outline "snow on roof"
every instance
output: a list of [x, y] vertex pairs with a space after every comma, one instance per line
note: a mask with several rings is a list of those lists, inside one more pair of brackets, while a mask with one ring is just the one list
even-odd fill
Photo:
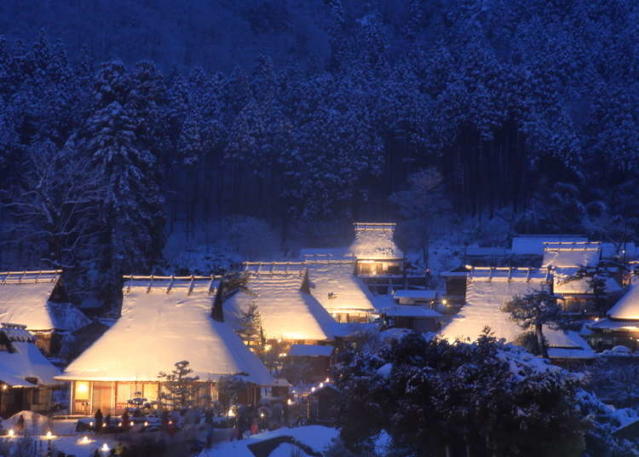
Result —
[[598, 357], [592, 349], [582, 336], [574, 331], [565, 331], [557, 329], [545, 328], [543, 333], [548, 345], [548, 354], [550, 359], [592, 359]]
[[211, 314], [218, 279], [210, 277], [152, 277], [131, 276], [125, 277], [124, 296], [121, 315], [116, 324], [67, 367], [60, 379], [143, 381], [158, 380], [159, 371], [170, 372], [177, 361], [188, 360], [193, 374], [199, 376], [201, 381], [214, 381], [225, 375], [245, 374], [248, 381], [261, 385], [270, 385], [274, 380], [260, 361], [242, 342], [229, 325], [212, 319]]
[[396, 245], [393, 239], [396, 223], [354, 223], [355, 239], [349, 249], [349, 253], [358, 259], [371, 260], [398, 259], [403, 258], [403, 253]]
[[502, 247], [486, 247], [475, 245], [471, 245], [466, 248], [466, 256], [507, 256], [512, 253], [511, 249]]
[[[0, 331], [9, 341], [13, 352], [6, 350], [0, 351], [0, 381], [14, 387], [34, 387], [38, 385], [47, 385], [56, 384], [53, 378], [61, 372], [47, 360], [34, 343], [35, 339], [22, 325], [3, 324]], [[31, 382], [31, 378], [36, 379], [36, 383]]]
[[339, 247], [335, 248], [306, 248], [300, 249], [300, 257], [305, 260], [329, 260], [350, 259], [354, 259], [353, 255], [349, 255], [348, 248], [346, 247]]
[[639, 321], [635, 320], [617, 320], [609, 318], [605, 318], [598, 321], [590, 325], [590, 329], [605, 330], [616, 330], [630, 332], [639, 332]]
[[437, 318], [442, 317], [442, 314], [434, 310], [415, 305], [395, 305], [380, 310], [379, 314], [390, 317], [403, 317], [426, 318]]
[[249, 438], [241, 440], [223, 442], [210, 449], [205, 450], [200, 453], [198, 457], [255, 457], [255, 455], [251, 450], [249, 446], [265, 441], [282, 437], [290, 437], [295, 441], [307, 446], [319, 455], [323, 453], [339, 435], [339, 429], [316, 425], [311, 425], [292, 428], [283, 427], [276, 430], [266, 432], [253, 435]]
[[620, 320], [639, 320], [639, 284], [635, 284], [630, 286], [629, 290], [627, 291], [607, 313], [610, 318]]
[[56, 328], [49, 304], [49, 299], [60, 277], [61, 270], [48, 270], [44, 271], [0, 272], [0, 322], [10, 322], [26, 325], [28, 330], [51, 330]]
[[361, 312], [374, 312], [372, 295], [363, 281], [354, 274], [355, 265], [354, 261], [346, 260], [306, 260], [305, 264], [308, 268], [311, 293], [328, 313]]
[[601, 243], [597, 242], [589, 242], [560, 242], [544, 243], [544, 249], [542, 267], [556, 267], [554, 268], [596, 266], [600, 260], [601, 254]]
[[515, 296], [521, 296], [547, 287], [547, 274], [546, 270], [530, 269], [505, 269], [475, 268], [467, 278], [466, 303], [452, 319], [440, 332], [440, 336], [450, 341], [471, 339], [475, 340], [486, 326], [490, 327], [496, 338], [503, 338], [510, 342], [514, 341], [522, 332], [521, 328], [513, 321], [507, 313], [501, 311], [501, 307]]
[[532, 235], [521, 235], [513, 237], [511, 248], [513, 254], [520, 255], [544, 255], [544, 243], [549, 242], [584, 242], [588, 241], [587, 237], [580, 235], [558, 234], [534, 234]]
[[[553, 293], [558, 295], [589, 294], [593, 294], [593, 289], [591, 285], [591, 278], [587, 277], [571, 279], [578, 273], [579, 268], [557, 268], [553, 273]], [[604, 277], [605, 284], [604, 289], [606, 293], [615, 292], [622, 290], [622, 286], [614, 278], [608, 277]]]
[[229, 322], [237, 327], [242, 312], [246, 311], [252, 303], [257, 305], [266, 337], [270, 339], [301, 340], [331, 340], [342, 333], [335, 321], [315, 298], [301, 290], [306, 278], [306, 266], [303, 262], [274, 263], [259, 266], [251, 264], [244, 265], [247, 276], [246, 290], [239, 291], [229, 298], [224, 306], [225, 315]]
[[437, 290], [422, 289], [418, 290], [408, 289], [399, 289], [401, 290], [396, 290], [392, 293], [394, 297], [401, 298], [410, 298], [421, 299], [432, 300], [437, 298]]
[[318, 345], [292, 344], [288, 352], [288, 356], [299, 357], [330, 357], [332, 354], [334, 349], [332, 346]]

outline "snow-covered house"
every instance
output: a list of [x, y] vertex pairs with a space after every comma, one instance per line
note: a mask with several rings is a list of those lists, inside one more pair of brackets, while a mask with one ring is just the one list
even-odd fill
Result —
[[[544, 252], [542, 267], [551, 269], [553, 277], [553, 291], [565, 311], [582, 311], [587, 304], [593, 297], [595, 291], [592, 286], [590, 275], [575, 277], [581, 269], [595, 269], [601, 260], [601, 243], [584, 241], [582, 242], [548, 242], [544, 244]], [[610, 277], [605, 277], [605, 292], [610, 293], [620, 291], [621, 287], [617, 281]]]
[[635, 283], [628, 290], [607, 313], [607, 317], [596, 322], [589, 327], [593, 332], [591, 338], [594, 343], [603, 347], [610, 347], [618, 345], [625, 345], [634, 348], [637, 346], [637, 338], [639, 338], [639, 284]]
[[60, 334], [71, 332], [87, 325], [89, 321], [84, 314], [71, 304], [64, 301], [61, 290], [60, 282], [61, 270], [43, 270], [41, 271], [24, 271], [0, 272], [0, 322], [9, 322], [25, 325], [27, 330], [35, 335], [37, 345], [47, 354], [55, 352]]
[[127, 276], [124, 281], [122, 315], [109, 330], [66, 368], [63, 374], [55, 379], [71, 382], [70, 410], [72, 414], [93, 414], [98, 408], [104, 413], [121, 413], [131, 399], [142, 397], [150, 402], [158, 400], [163, 387], [158, 378], [159, 372], [170, 372], [177, 361], [189, 361], [193, 374], [199, 377], [201, 398], [208, 396], [217, 398], [216, 382], [224, 375], [243, 375], [252, 387], [247, 394], [246, 401], [255, 402], [259, 396], [259, 386], [271, 386], [274, 381], [259, 359], [245, 346], [229, 325], [212, 318], [214, 302], [219, 284], [219, 277]]
[[522, 235], [514, 236], [512, 240], [511, 249], [513, 255], [522, 256], [543, 256], [544, 254], [546, 243], [584, 243], [588, 241], [588, 237], [581, 235], [559, 234], [528, 234], [526, 235]]
[[315, 256], [307, 256], [304, 262], [308, 269], [310, 293], [337, 322], [369, 322], [376, 310], [373, 304], [373, 298], [368, 288], [359, 277], [355, 276], [355, 261], [346, 259], [340, 260], [333, 260]]
[[23, 325], [3, 323], [0, 327], [0, 416], [7, 417], [19, 411], [28, 410], [39, 412], [46, 412], [51, 409], [52, 389], [57, 383], [53, 377], [59, 374], [59, 370], [46, 359], [35, 344], [36, 339]]
[[[518, 268], [487, 268], [475, 267], [467, 275], [467, 283], [466, 303], [452, 319], [440, 332], [440, 336], [450, 341], [459, 340], [475, 340], [482, 332], [485, 327], [489, 327], [495, 337], [504, 339], [508, 342], [516, 342], [523, 331], [509, 315], [502, 311], [502, 307], [515, 296], [520, 296], [549, 288], [551, 279], [548, 269]], [[545, 328], [544, 333], [548, 346], [549, 358], [555, 362], [560, 363], [591, 360], [595, 358], [595, 354], [585, 340], [575, 332], [549, 328]]]
[[384, 320], [386, 325], [390, 328], [402, 328], [411, 329], [420, 332], [433, 332], [439, 330], [443, 315], [437, 311], [420, 305], [393, 305], [379, 310], [379, 314]]
[[510, 342], [515, 341], [522, 331], [506, 312], [500, 309], [515, 296], [528, 294], [548, 287], [550, 277], [547, 270], [528, 268], [497, 268], [475, 267], [466, 274], [466, 296], [465, 303], [451, 321], [442, 328], [440, 335], [449, 341], [460, 340], [475, 340], [481, 333], [485, 327], [489, 327], [497, 338], [503, 338]]
[[356, 273], [361, 276], [376, 276], [401, 275], [403, 271], [404, 255], [394, 242], [395, 223], [354, 223], [355, 235], [355, 239], [347, 253], [356, 259]]
[[320, 303], [311, 294], [308, 270], [305, 262], [246, 262], [243, 267], [246, 280], [246, 286], [234, 294], [224, 303], [224, 314], [227, 321], [237, 327], [243, 314], [250, 308], [251, 304], [255, 304], [260, 315], [264, 336], [269, 340], [281, 340], [292, 343], [313, 343], [331, 341], [342, 335], [340, 326]]

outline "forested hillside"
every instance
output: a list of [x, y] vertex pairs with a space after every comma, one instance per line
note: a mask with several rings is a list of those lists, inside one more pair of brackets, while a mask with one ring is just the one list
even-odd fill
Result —
[[639, 3], [619, 0], [597, 2], [556, 0], [356, 1], [348, 0], [207, 2], [65, 0], [24, 2], [4, 0], [0, 6], [0, 23], [6, 34], [0, 42], [0, 186], [2, 192], [0, 265], [6, 268], [63, 267], [74, 285], [105, 304], [114, 301], [122, 272], [144, 273], [164, 268], [163, 249], [167, 236], [188, 240], [203, 231], [212, 239], [228, 234], [221, 221], [232, 221], [235, 232], [275, 236], [283, 254], [292, 235], [336, 233], [354, 219], [431, 221], [445, 208], [458, 219], [502, 217], [510, 231], [582, 232], [606, 239], [632, 239], [639, 224], [639, 190], [637, 186]]

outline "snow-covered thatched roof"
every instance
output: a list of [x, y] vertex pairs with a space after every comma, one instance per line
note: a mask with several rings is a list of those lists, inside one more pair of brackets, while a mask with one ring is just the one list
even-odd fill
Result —
[[53, 330], [56, 326], [49, 302], [50, 297], [59, 280], [61, 272], [60, 270], [50, 270], [46, 271], [0, 272], [0, 322], [10, 322], [26, 325], [28, 330]]
[[586, 341], [575, 331], [546, 328], [544, 328], [543, 333], [548, 345], [548, 355], [550, 359], [562, 359], [585, 360], [593, 359], [597, 357], [596, 353], [592, 349]]
[[10, 324], [3, 324], [0, 328], [0, 339], [10, 346], [5, 350], [0, 350], [0, 381], [13, 387], [34, 387], [40, 385], [50, 385], [56, 383], [53, 378], [61, 372], [47, 360], [35, 344], [35, 338], [22, 325]]
[[247, 280], [246, 290], [239, 291], [229, 298], [224, 305], [225, 318], [235, 326], [239, 325], [239, 319], [252, 303], [256, 304], [260, 315], [265, 336], [270, 339], [301, 340], [331, 340], [342, 333], [338, 325], [330, 315], [312, 295], [302, 288], [308, 284], [307, 267], [304, 262], [273, 262], [271, 263], [246, 263], [244, 267]]
[[351, 260], [317, 260], [313, 257], [307, 257], [305, 264], [308, 269], [311, 293], [329, 313], [368, 312], [374, 312], [373, 298], [367, 286], [354, 274], [355, 262]]
[[557, 269], [564, 268], [589, 267], [596, 266], [600, 260], [601, 254], [601, 243], [597, 242], [554, 242], [544, 243], [544, 255], [542, 263], [542, 267], [552, 267]]
[[395, 305], [379, 310], [380, 315], [391, 317], [399, 317], [422, 318], [439, 318], [443, 317], [442, 314], [437, 311], [422, 306], [412, 305]]
[[633, 284], [629, 289], [607, 313], [608, 317], [617, 320], [634, 320], [639, 321], [639, 284]]
[[515, 296], [522, 296], [547, 287], [548, 274], [547, 270], [522, 268], [485, 268], [475, 267], [467, 276], [466, 302], [462, 308], [440, 332], [440, 336], [450, 341], [459, 340], [474, 340], [480, 335], [484, 328], [488, 326], [497, 338], [503, 338], [510, 342], [514, 341], [522, 332], [521, 328], [511, 319], [509, 315], [500, 309]]
[[355, 239], [349, 249], [349, 254], [355, 257], [359, 260], [376, 260], [399, 259], [403, 259], [403, 253], [396, 245], [393, 239], [396, 223], [354, 223]]
[[260, 385], [270, 385], [274, 381], [263, 365], [226, 323], [216, 321], [211, 317], [213, 304], [219, 280], [213, 277], [151, 277], [134, 276], [125, 278], [124, 295], [121, 317], [107, 332], [67, 367], [64, 373], [56, 379], [69, 380], [98, 380], [147, 381], [158, 380], [159, 371], [170, 372], [176, 362], [184, 360], [189, 361], [193, 374], [199, 376], [201, 381], [214, 381], [225, 375], [245, 374], [247, 381]]
[[529, 235], [521, 235], [513, 237], [511, 248], [513, 254], [518, 255], [538, 255], [540, 256], [544, 254], [544, 243], [569, 242], [584, 242], [588, 241], [587, 237], [579, 235], [557, 234], [533, 234]]

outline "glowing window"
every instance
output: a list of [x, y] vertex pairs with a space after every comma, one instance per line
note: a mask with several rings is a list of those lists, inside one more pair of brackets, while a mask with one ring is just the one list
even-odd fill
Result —
[[88, 400], [89, 398], [90, 386], [89, 382], [85, 381], [76, 381], [75, 384], [74, 396], [76, 400]]

